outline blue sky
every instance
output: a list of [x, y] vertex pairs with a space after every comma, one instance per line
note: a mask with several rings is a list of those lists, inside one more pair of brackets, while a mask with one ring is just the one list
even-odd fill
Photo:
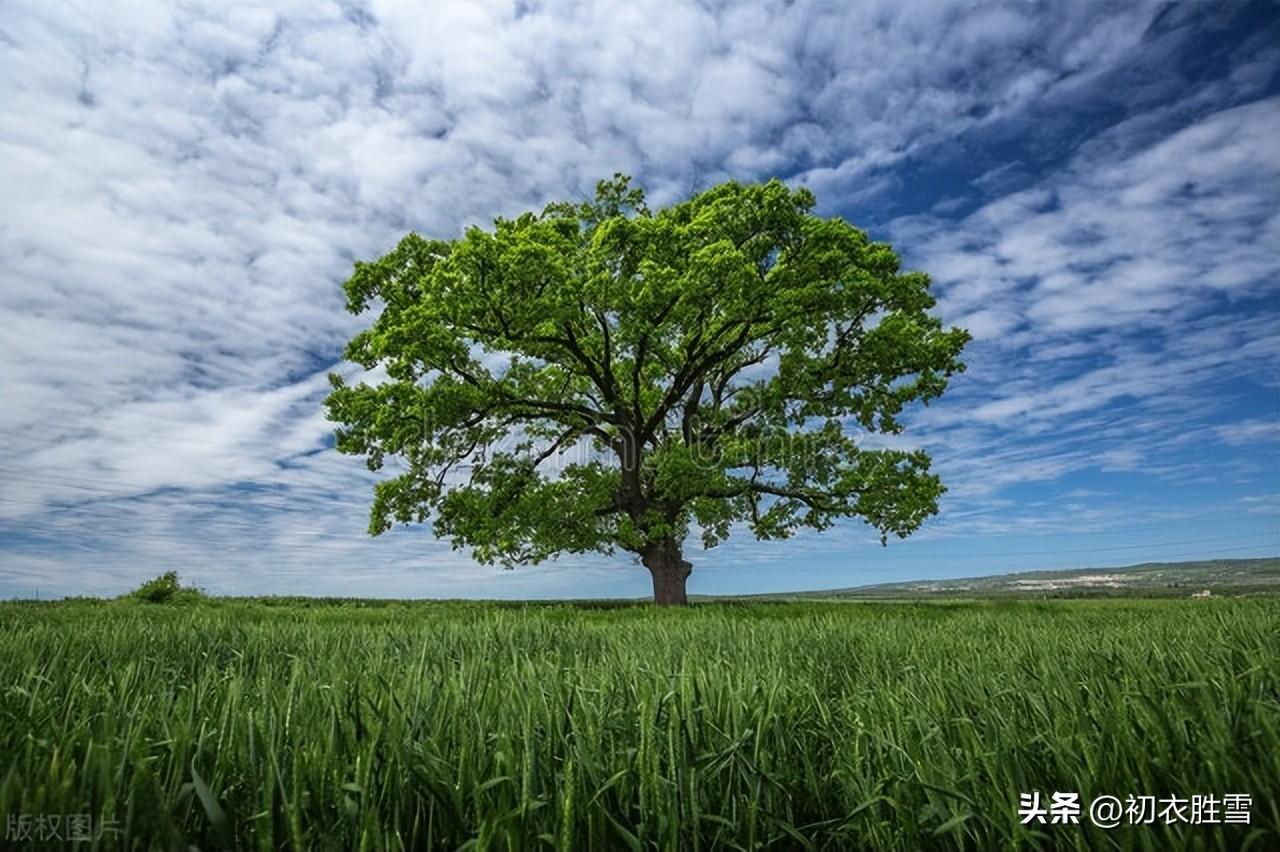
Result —
[[943, 318], [973, 331], [966, 372], [939, 403], [913, 413], [898, 444], [927, 448], [949, 489], [941, 513], [914, 537], [883, 549], [860, 523], [775, 544], [739, 536], [707, 553], [690, 544], [695, 594], [788, 590], [1040, 568], [1122, 565], [1146, 560], [1274, 555], [1280, 550], [1280, 7], [1275, 4], [917, 4], [392, 4], [212, 5], [0, 3], [0, 584], [0, 596], [115, 594], [170, 567], [213, 592], [458, 597], [642, 596], [650, 591], [646, 572], [628, 558], [571, 558], [511, 572], [476, 564], [419, 528], [365, 536], [372, 474], [334, 451], [320, 404], [344, 343], [365, 321], [345, 315], [340, 287], [354, 259], [379, 256], [409, 229], [440, 237], [557, 199], [582, 197], [615, 170], [633, 174], [659, 206], [720, 181], [780, 178], [815, 190], [822, 215], [844, 215], [933, 276]]

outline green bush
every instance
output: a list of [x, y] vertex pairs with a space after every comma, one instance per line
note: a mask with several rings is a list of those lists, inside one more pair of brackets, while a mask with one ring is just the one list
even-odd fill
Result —
[[190, 603], [201, 599], [205, 596], [198, 588], [182, 586], [176, 571], [168, 571], [153, 579], [145, 582], [127, 596], [130, 598], [156, 604]]

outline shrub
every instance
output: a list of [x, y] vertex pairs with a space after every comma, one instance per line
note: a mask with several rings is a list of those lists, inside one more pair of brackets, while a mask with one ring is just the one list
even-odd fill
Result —
[[170, 570], [151, 580], [145, 582], [127, 596], [131, 598], [150, 603], [162, 604], [194, 602], [205, 597], [199, 589], [181, 585], [177, 572]]

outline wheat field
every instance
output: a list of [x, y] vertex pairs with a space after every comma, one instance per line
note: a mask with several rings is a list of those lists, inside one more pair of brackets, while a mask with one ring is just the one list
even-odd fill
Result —
[[[96, 840], [73, 848], [178, 849], [937, 849], [941, 848], [1280, 849], [1280, 600], [973, 602], [969, 603], [702, 604], [677, 612], [647, 607], [216, 600], [175, 607], [127, 601], [0, 604], [0, 811], [9, 817], [10, 847], [47, 848], [13, 834], [15, 817], [90, 814]], [[1021, 824], [1019, 793], [1076, 790], [1082, 795], [1246, 793], [1253, 797], [1250, 824], [1119, 826]]]

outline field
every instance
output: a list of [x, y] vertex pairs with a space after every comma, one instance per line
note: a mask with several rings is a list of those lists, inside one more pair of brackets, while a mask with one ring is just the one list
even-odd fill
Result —
[[1150, 597], [1187, 598], [1195, 594], [1243, 596], [1280, 594], [1280, 557], [1137, 564], [1119, 568], [1096, 568], [1008, 573], [988, 576], [892, 583], [811, 592], [753, 596], [759, 599], [817, 600], [832, 599], [864, 599], [1051, 598]]
[[[410, 849], [936, 849], [941, 848], [1280, 849], [1280, 599], [705, 604], [682, 610], [442, 603], [376, 604], [216, 600], [175, 607], [127, 601], [0, 604], [0, 810], [7, 818], [88, 813], [102, 832], [93, 848]], [[1096, 795], [1252, 794], [1251, 825], [1154, 825], [1105, 830], [1088, 824], [1087, 803]], [[1080, 825], [1020, 825], [1020, 792], [1078, 791], [1087, 808]], [[47, 848], [9, 835], [6, 847]]]

